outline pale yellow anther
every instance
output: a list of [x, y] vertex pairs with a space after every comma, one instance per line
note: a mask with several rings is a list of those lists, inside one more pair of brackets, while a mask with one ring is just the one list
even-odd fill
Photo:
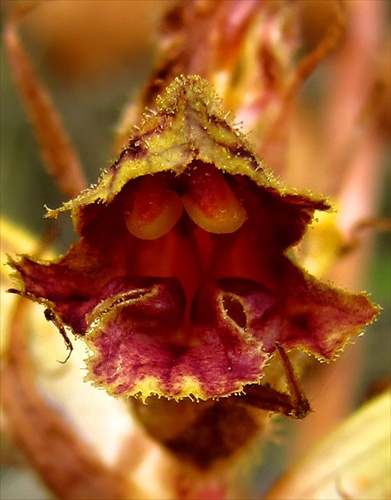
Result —
[[217, 234], [232, 233], [239, 229], [245, 221], [247, 217], [246, 212], [241, 203], [224, 178], [223, 174], [215, 169], [205, 172], [199, 172], [199, 175], [192, 174], [188, 183], [188, 188], [182, 197], [184, 207], [193, 222], [203, 229], [208, 232]]
[[159, 176], [145, 176], [141, 181], [135, 196], [132, 209], [125, 214], [126, 226], [130, 233], [138, 238], [146, 240], [152, 240], [163, 236], [169, 232], [175, 225], [181, 216], [183, 209], [182, 201], [178, 194], [169, 187], [165, 181]]

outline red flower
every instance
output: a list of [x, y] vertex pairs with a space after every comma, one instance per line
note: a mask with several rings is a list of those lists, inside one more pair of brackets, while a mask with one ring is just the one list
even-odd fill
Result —
[[71, 210], [73, 222], [80, 239], [55, 262], [35, 261], [26, 256], [10, 264], [17, 270], [21, 292], [47, 306], [58, 325], [69, 327], [74, 334], [82, 336], [93, 353], [88, 360], [88, 379], [115, 395], [140, 395], [143, 399], [152, 394], [178, 399], [187, 396], [205, 399], [229, 395], [261, 380], [265, 364], [279, 345], [287, 349], [300, 348], [326, 361], [375, 317], [377, 310], [363, 294], [353, 295], [322, 283], [295, 265], [287, 255], [288, 250], [301, 239], [316, 210], [326, 210], [330, 207], [324, 200], [293, 192], [278, 184], [255, 156], [243, 136], [227, 122], [217, 99], [206, 82], [195, 76], [177, 78], [157, 101], [156, 111], [145, 117], [141, 129], [136, 132], [116, 162], [102, 175], [98, 184], [57, 210], [49, 210], [48, 217], [56, 217], [60, 212]]

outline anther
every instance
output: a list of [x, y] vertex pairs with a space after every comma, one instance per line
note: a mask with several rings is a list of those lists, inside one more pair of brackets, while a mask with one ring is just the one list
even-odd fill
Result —
[[141, 179], [133, 203], [131, 210], [125, 213], [126, 221], [126, 226], [130, 233], [138, 238], [146, 240], [153, 240], [165, 235], [172, 229], [181, 216], [183, 209], [182, 201], [178, 194], [170, 188], [166, 180], [160, 176], [148, 175]]
[[186, 188], [183, 198], [183, 204], [185, 209], [193, 222], [208, 232], [217, 234], [232, 233], [239, 229], [245, 221], [247, 217], [246, 212], [240, 201], [232, 190], [221, 172], [212, 166], [210, 167], [204, 165], [196, 168], [192, 171], [186, 184]]

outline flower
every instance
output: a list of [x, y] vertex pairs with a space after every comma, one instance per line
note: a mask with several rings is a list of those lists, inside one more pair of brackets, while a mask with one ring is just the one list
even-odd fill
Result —
[[379, 312], [364, 294], [351, 294], [322, 283], [298, 267], [288, 256], [290, 248], [302, 238], [316, 210], [324, 211], [330, 208], [325, 200], [306, 194], [299, 194], [279, 184], [257, 158], [241, 133], [227, 120], [218, 100], [207, 82], [197, 76], [182, 76], [175, 79], [156, 103], [156, 109], [149, 113], [113, 165], [101, 175], [98, 185], [87, 190], [58, 209], [47, 211], [50, 218], [70, 209], [74, 226], [80, 238], [65, 255], [51, 262], [24, 257], [11, 261], [21, 293], [46, 306], [56, 323], [82, 337], [92, 353], [87, 362], [89, 380], [116, 396], [140, 396], [143, 400], [152, 395], [177, 399], [188, 397], [204, 400], [226, 396], [243, 391], [247, 385], [262, 383], [263, 371], [278, 345], [287, 350], [298, 348], [329, 361], [353, 335], [357, 335]]

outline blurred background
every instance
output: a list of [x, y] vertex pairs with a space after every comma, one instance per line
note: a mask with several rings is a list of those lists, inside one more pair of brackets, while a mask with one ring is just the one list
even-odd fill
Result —
[[[27, 16], [21, 29], [21, 36], [37, 70], [50, 89], [84, 166], [89, 182], [95, 182], [101, 169], [109, 166], [114, 157], [113, 139], [116, 125], [123, 107], [143, 86], [149, 77], [153, 65], [158, 23], [161, 15], [173, 1], [169, 0], [61, 1], [47, 2]], [[1, 50], [1, 111], [0, 115], [1, 213], [3, 217], [37, 235], [42, 233], [45, 227], [44, 204], [54, 209], [64, 201], [53, 182], [45, 172], [31, 130], [14, 86], [2, 43]], [[391, 286], [390, 232], [374, 232], [370, 258], [362, 286], [383, 309], [378, 321], [367, 329], [365, 336], [357, 340], [363, 350], [357, 378], [354, 383], [354, 405], [359, 406], [377, 387], [388, 382], [390, 371], [390, 320]], [[263, 446], [263, 454], [267, 458], [254, 474], [253, 482], [259, 492], [265, 491], [293, 459], [290, 439], [301, 424], [282, 419], [278, 425], [278, 443], [272, 441]], [[5, 455], [1, 475], [1, 499], [43, 499], [51, 497], [35, 480], [33, 476], [9, 463]], [[390, 218], [390, 147], [382, 153], [383, 191], [377, 200], [379, 217]], [[318, 107], [317, 89], [322, 78], [322, 71], [317, 71], [305, 87], [303, 99], [309, 109]], [[57, 244], [60, 251], [65, 249], [74, 236], [67, 216], [60, 220], [61, 232]], [[338, 383], [338, 361], [329, 370], [327, 386], [324, 390], [332, 399], [332, 385]], [[5, 13], [15, 2], [1, 2], [1, 22], [3, 27]], [[389, 2], [384, 2], [385, 12], [389, 12]], [[300, 162], [300, 155], [296, 153], [296, 161]]]

